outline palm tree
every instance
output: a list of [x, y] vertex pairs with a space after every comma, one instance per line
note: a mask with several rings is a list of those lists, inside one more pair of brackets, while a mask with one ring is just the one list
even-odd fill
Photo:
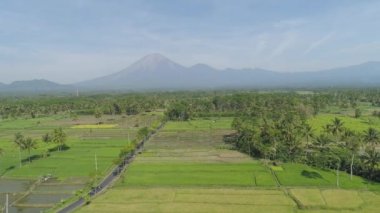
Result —
[[379, 134], [377, 130], [371, 127], [366, 131], [365, 130], [364, 141], [369, 145], [374, 146], [379, 143], [380, 139], [380, 138]]
[[314, 146], [315, 146], [322, 151], [324, 151], [328, 149], [328, 147], [333, 140], [331, 140], [331, 138], [324, 134], [323, 134], [319, 136], [314, 139]]
[[42, 137], [42, 141], [46, 143], [52, 142], [51, 141], [52, 139], [50, 134], [48, 133], [44, 134]]
[[101, 109], [100, 108], [96, 108], [94, 111], [94, 116], [97, 120], [98, 119], [97, 125], [98, 124], [100, 124], [100, 118], [101, 118], [103, 113]]
[[315, 134], [314, 136], [314, 129], [312, 129], [312, 128], [309, 124], [305, 123], [304, 125], [303, 123], [302, 133], [304, 137], [306, 140], [306, 144], [308, 147], [310, 139], [314, 138]]
[[31, 157], [30, 155], [31, 149], [36, 149], [37, 147], [37, 143], [35, 139], [34, 141], [31, 137], [27, 137], [24, 141], [23, 144], [24, 142], [24, 149], [27, 149], [28, 150], [28, 154], [29, 158], [28, 156], [29, 163], [31, 163]]
[[339, 171], [340, 173], [341, 160], [339, 156], [334, 153], [330, 152], [327, 153], [326, 152], [324, 157], [326, 158], [327, 162], [326, 162], [330, 168], [335, 168], [336, 172], [336, 186], [339, 187], [340, 187], [340, 178]]
[[24, 141], [25, 139], [23, 135], [19, 132], [15, 134], [14, 139], [13, 141], [15, 145], [19, 148], [19, 153], [20, 167], [22, 167], [21, 151], [24, 149]]
[[359, 152], [361, 142], [360, 137], [356, 136], [353, 132], [349, 131], [345, 131], [343, 138], [345, 142], [345, 147], [349, 150], [351, 154], [350, 173], [350, 180], [352, 180], [353, 172], [353, 167], [355, 155]]
[[339, 118], [335, 117], [333, 121], [332, 119], [332, 123], [327, 125], [326, 128], [327, 131], [335, 136], [337, 136], [344, 131], [344, 122], [342, 122]]
[[60, 152], [65, 144], [67, 134], [66, 136], [66, 134], [61, 127], [60, 128], [54, 129], [52, 139], [53, 142], [58, 144], [58, 149]]
[[4, 150], [0, 147], [0, 155], [1, 157], [4, 153]]
[[364, 165], [365, 165], [368, 167], [369, 177], [371, 180], [373, 177], [373, 176], [375, 169], [379, 163], [380, 159], [380, 153], [375, 150], [377, 149], [373, 148], [367, 148], [365, 153], [362, 157]]

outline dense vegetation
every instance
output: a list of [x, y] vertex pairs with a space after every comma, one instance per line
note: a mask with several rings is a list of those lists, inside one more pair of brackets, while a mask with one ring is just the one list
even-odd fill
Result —
[[[273, 111], [272, 108], [283, 106], [297, 110], [304, 116], [315, 115], [330, 107], [337, 107], [341, 109], [346, 109], [351, 108], [358, 111], [356, 116], [360, 116], [361, 110], [357, 108], [359, 104], [364, 102], [376, 107], [380, 107], [380, 89], [346, 90], [342, 89], [340, 90], [290, 91], [267, 91], [263, 92], [255, 91], [223, 91], [173, 92], [151, 93], [106, 94], [92, 95], [91, 94], [78, 97], [70, 96], [52, 96], [48, 95], [19, 97], [0, 97], [0, 114], [3, 119], [25, 117], [37, 117], [41, 115], [48, 115], [66, 112], [77, 114], [93, 114], [97, 111], [107, 114], [125, 114], [129, 115], [136, 114], [140, 112], [149, 111], [156, 109], [170, 109], [175, 111], [177, 109], [186, 113], [186, 117], [219, 116], [226, 116], [245, 115], [259, 109], [262, 112], [264, 107], [268, 113]], [[380, 115], [380, 109], [372, 111], [374, 117]]]

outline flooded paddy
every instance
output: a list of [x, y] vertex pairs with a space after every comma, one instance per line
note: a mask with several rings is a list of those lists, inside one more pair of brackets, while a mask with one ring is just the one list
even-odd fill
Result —
[[50, 207], [54, 206], [55, 203], [58, 203], [72, 196], [72, 194], [62, 194], [42, 193], [44, 194], [38, 193], [32, 193], [30, 194], [19, 201], [17, 202], [15, 206], [33, 206], [46, 207]]
[[34, 208], [30, 207], [26, 208], [22, 207], [9, 207], [9, 213], [40, 213], [46, 210], [46, 208], [42, 208], [36, 207]]
[[29, 180], [20, 180], [0, 179], [0, 213], [5, 206], [6, 194], [8, 194], [9, 202], [9, 213], [39, 213], [45, 211], [50, 208], [63, 201], [75, 195], [75, 192], [81, 189], [85, 186], [83, 182], [77, 180], [75, 181], [61, 181], [54, 179], [50, 179], [46, 181], [42, 182]]
[[32, 184], [34, 182], [30, 180], [18, 180], [4, 179], [0, 179], [0, 193], [17, 193], [27, 191]]
[[60, 193], [66, 194], [67, 193], [73, 193], [78, 190], [82, 188], [83, 188], [84, 185], [74, 184], [76, 185], [62, 184], [40, 184], [42, 185], [38, 185], [34, 190], [34, 192], [38, 192], [41, 193], [45, 192]]

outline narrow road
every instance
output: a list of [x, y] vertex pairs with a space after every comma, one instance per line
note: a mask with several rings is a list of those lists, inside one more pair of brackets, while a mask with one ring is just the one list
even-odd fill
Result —
[[[144, 146], [145, 142], [149, 140], [151, 136], [152, 136], [158, 132], [164, 125], [164, 123], [162, 123], [159, 127], [150, 134], [137, 145], [135, 150], [126, 156], [125, 156], [123, 160], [120, 164], [115, 166], [113, 170], [102, 180], [102, 182], [92, 189], [88, 194], [91, 198], [97, 195], [107, 189], [114, 181], [118, 179], [123, 172], [124, 172], [128, 165], [132, 162], [139, 152], [141, 152]], [[82, 206], [87, 202], [84, 198], [81, 198], [66, 206], [58, 211], [58, 213], [69, 213]]]

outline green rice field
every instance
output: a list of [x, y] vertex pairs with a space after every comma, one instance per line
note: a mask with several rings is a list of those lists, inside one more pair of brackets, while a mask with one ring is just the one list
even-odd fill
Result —
[[[102, 124], [96, 124], [100, 121], [92, 116], [81, 116], [77, 119], [73, 120], [65, 115], [59, 115], [30, 119], [2, 120], [0, 124], [0, 144], [4, 151], [0, 158], [0, 188], [0, 207], [5, 200], [5, 192], [9, 192], [8, 185], [14, 191], [10, 199], [12, 203], [11, 212], [22, 212], [27, 211], [36, 212], [53, 207], [72, 197], [86, 187], [90, 182], [98, 180], [109, 172], [118, 156], [120, 149], [134, 139], [139, 128], [152, 125], [161, 117], [150, 113], [150, 115], [123, 116], [105, 116], [101, 118]], [[56, 144], [42, 142], [41, 137], [47, 133], [61, 126], [67, 135], [66, 148], [61, 151], [57, 150]], [[30, 155], [26, 150], [20, 151], [13, 143], [14, 133], [21, 132], [26, 137], [31, 137], [37, 141], [36, 149], [31, 149]], [[44, 176], [52, 178], [47, 181], [41, 181]], [[29, 163], [29, 155], [31, 160]]]
[[251, 158], [235, 150], [223, 143], [223, 135], [231, 133], [231, 129], [227, 127], [227, 121], [232, 119], [225, 118], [222, 125], [209, 119], [186, 122], [168, 122], [164, 128], [147, 143], [143, 152], [139, 155], [116, 185], [105, 193], [97, 197], [88, 205], [78, 210], [78, 212], [102, 212], [112, 209], [112, 212], [375, 212], [380, 197], [378, 193], [380, 186], [354, 175], [352, 182], [347, 174], [340, 171], [340, 187], [336, 186], [336, 171], [324, 170], [300, 164], [287, 163], [276, 166], [266, 165], [265, 161]]

